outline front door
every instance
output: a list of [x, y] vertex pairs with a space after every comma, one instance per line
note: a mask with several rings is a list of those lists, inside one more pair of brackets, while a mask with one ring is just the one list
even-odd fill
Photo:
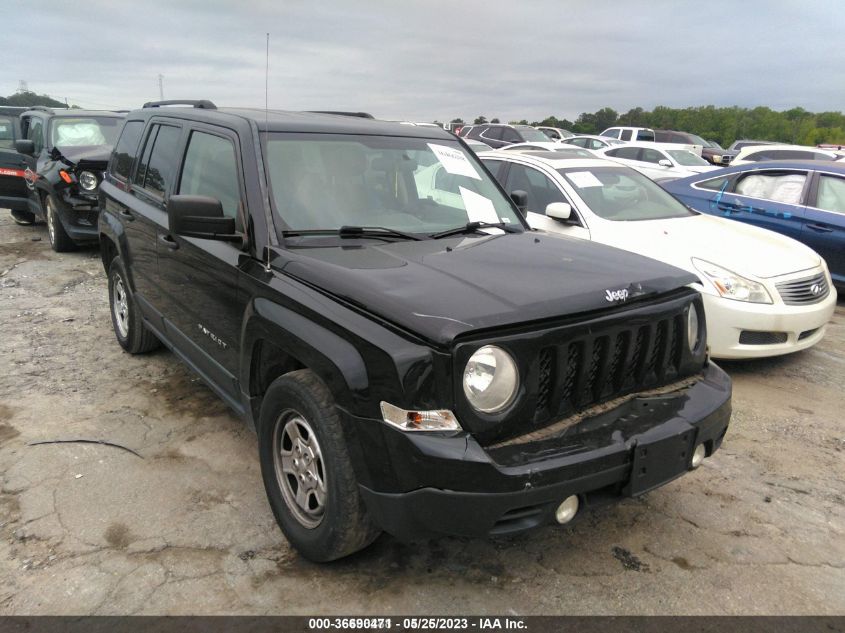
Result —
[[37, 115], [31, 115], [21, 119], [23, 137], [34, 142], [34, 155], [21, 155], [24, 167], [24, 176], [27, 186], [30, 211], [43, 217], [40, 195], [36, 185], [39, 178], [38, 174], [48, 158], [45, 151], [45, 139], [46, 123], [45, 119]]
[[800, 240], [805, 209], [803, 204], [805, 188], [808, 184], [808, 172], [797, 170], [756, 170], [739, 177], [730, 189], [717, 197], [715, 214], [769, 229]]

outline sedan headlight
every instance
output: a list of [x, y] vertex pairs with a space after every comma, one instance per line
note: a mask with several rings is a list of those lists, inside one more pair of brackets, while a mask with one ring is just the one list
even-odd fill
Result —
[[471, 405], [480, 412], [487, 413], [496, 413], [506, 408], [513, 400], [516, 395], [519, 384], [518, 370], [514, 361], [508, 353], [499, 347], [489, 345], [480, 348], [469, 359], [464, 370], [463, 385], [464, 394]]
[[98, 184], [97, 178], [95, 174], [89, 171], [82, 171], [78, 176], [78, 180], [81, 188], [86, 191], [91, 191], [95, 190]]
[[762, 284], [746, 278], [714, 264], [692, 257], [692, 264], [711, 282], [722, 297], [745, 302], [769, 304], [773, 303], [771, 297], [766, 289]]

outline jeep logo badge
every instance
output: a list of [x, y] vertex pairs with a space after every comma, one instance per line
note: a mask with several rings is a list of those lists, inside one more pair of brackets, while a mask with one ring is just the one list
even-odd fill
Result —
[[810, 289], [811, 293], [815, 296], [818, 296], [822, 291], [821, 285], [817, 283], [812, 285]]
[[609, 302], [620, 301], [624, 301], [628, 299], [629, 294], [627, 289], [613, 290], [607, 289], [605, 298]]

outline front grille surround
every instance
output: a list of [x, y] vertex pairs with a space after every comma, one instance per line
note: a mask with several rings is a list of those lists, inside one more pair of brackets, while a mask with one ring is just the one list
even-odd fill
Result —
[[775, 284], [782, 301], [787, 305], [794, 305], [798, 306], [815, 304], [820, 302], [827, 298], [830, 293], [830, 289], [825, 272], [820, 271], [814, 275], [794, 280], [781, 282]]
[[[482, 444], [493, 443], [547, 426], [561, 419], [628, 394], [654, 389], [700, 372], [706, 361], [706, 328], [700, 294], [684, 287], [662, 300], [642, 301], [558, 325], [504, 337], [481, 337], [469, 342], [461, 342], [455, 349], [456, 378], [461, 381], [466, 360], [480, 347], [487, 344], [500, 346], [508, 351], [517, 363], [521, 381], [518, 395], [509, 409], [494, 415], [486, 415], [474, 410], [462, 396], [462, 385], [456, 385], [456, 413], [464, 428], [473, 433]], [[697, 307], [701, 328], [698, 347], [691, 353], [687, 341], [687, 312], [693, 302]]]

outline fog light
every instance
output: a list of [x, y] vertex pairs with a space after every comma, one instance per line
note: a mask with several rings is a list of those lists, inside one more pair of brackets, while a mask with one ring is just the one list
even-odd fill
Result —
[[704, 444], [699, 444], [695, 449], [691, 461], [691, 465], [692, 469], [698, 468], [703, 462], [706, 456], [706, 449]]
[[578, 512], [579, 506], [579, 501], [577, 495], [571, 495], [564, 500], [558, 507], [555, 513], [555, 518], [559, 524], [565, 524], [572, 520]]

